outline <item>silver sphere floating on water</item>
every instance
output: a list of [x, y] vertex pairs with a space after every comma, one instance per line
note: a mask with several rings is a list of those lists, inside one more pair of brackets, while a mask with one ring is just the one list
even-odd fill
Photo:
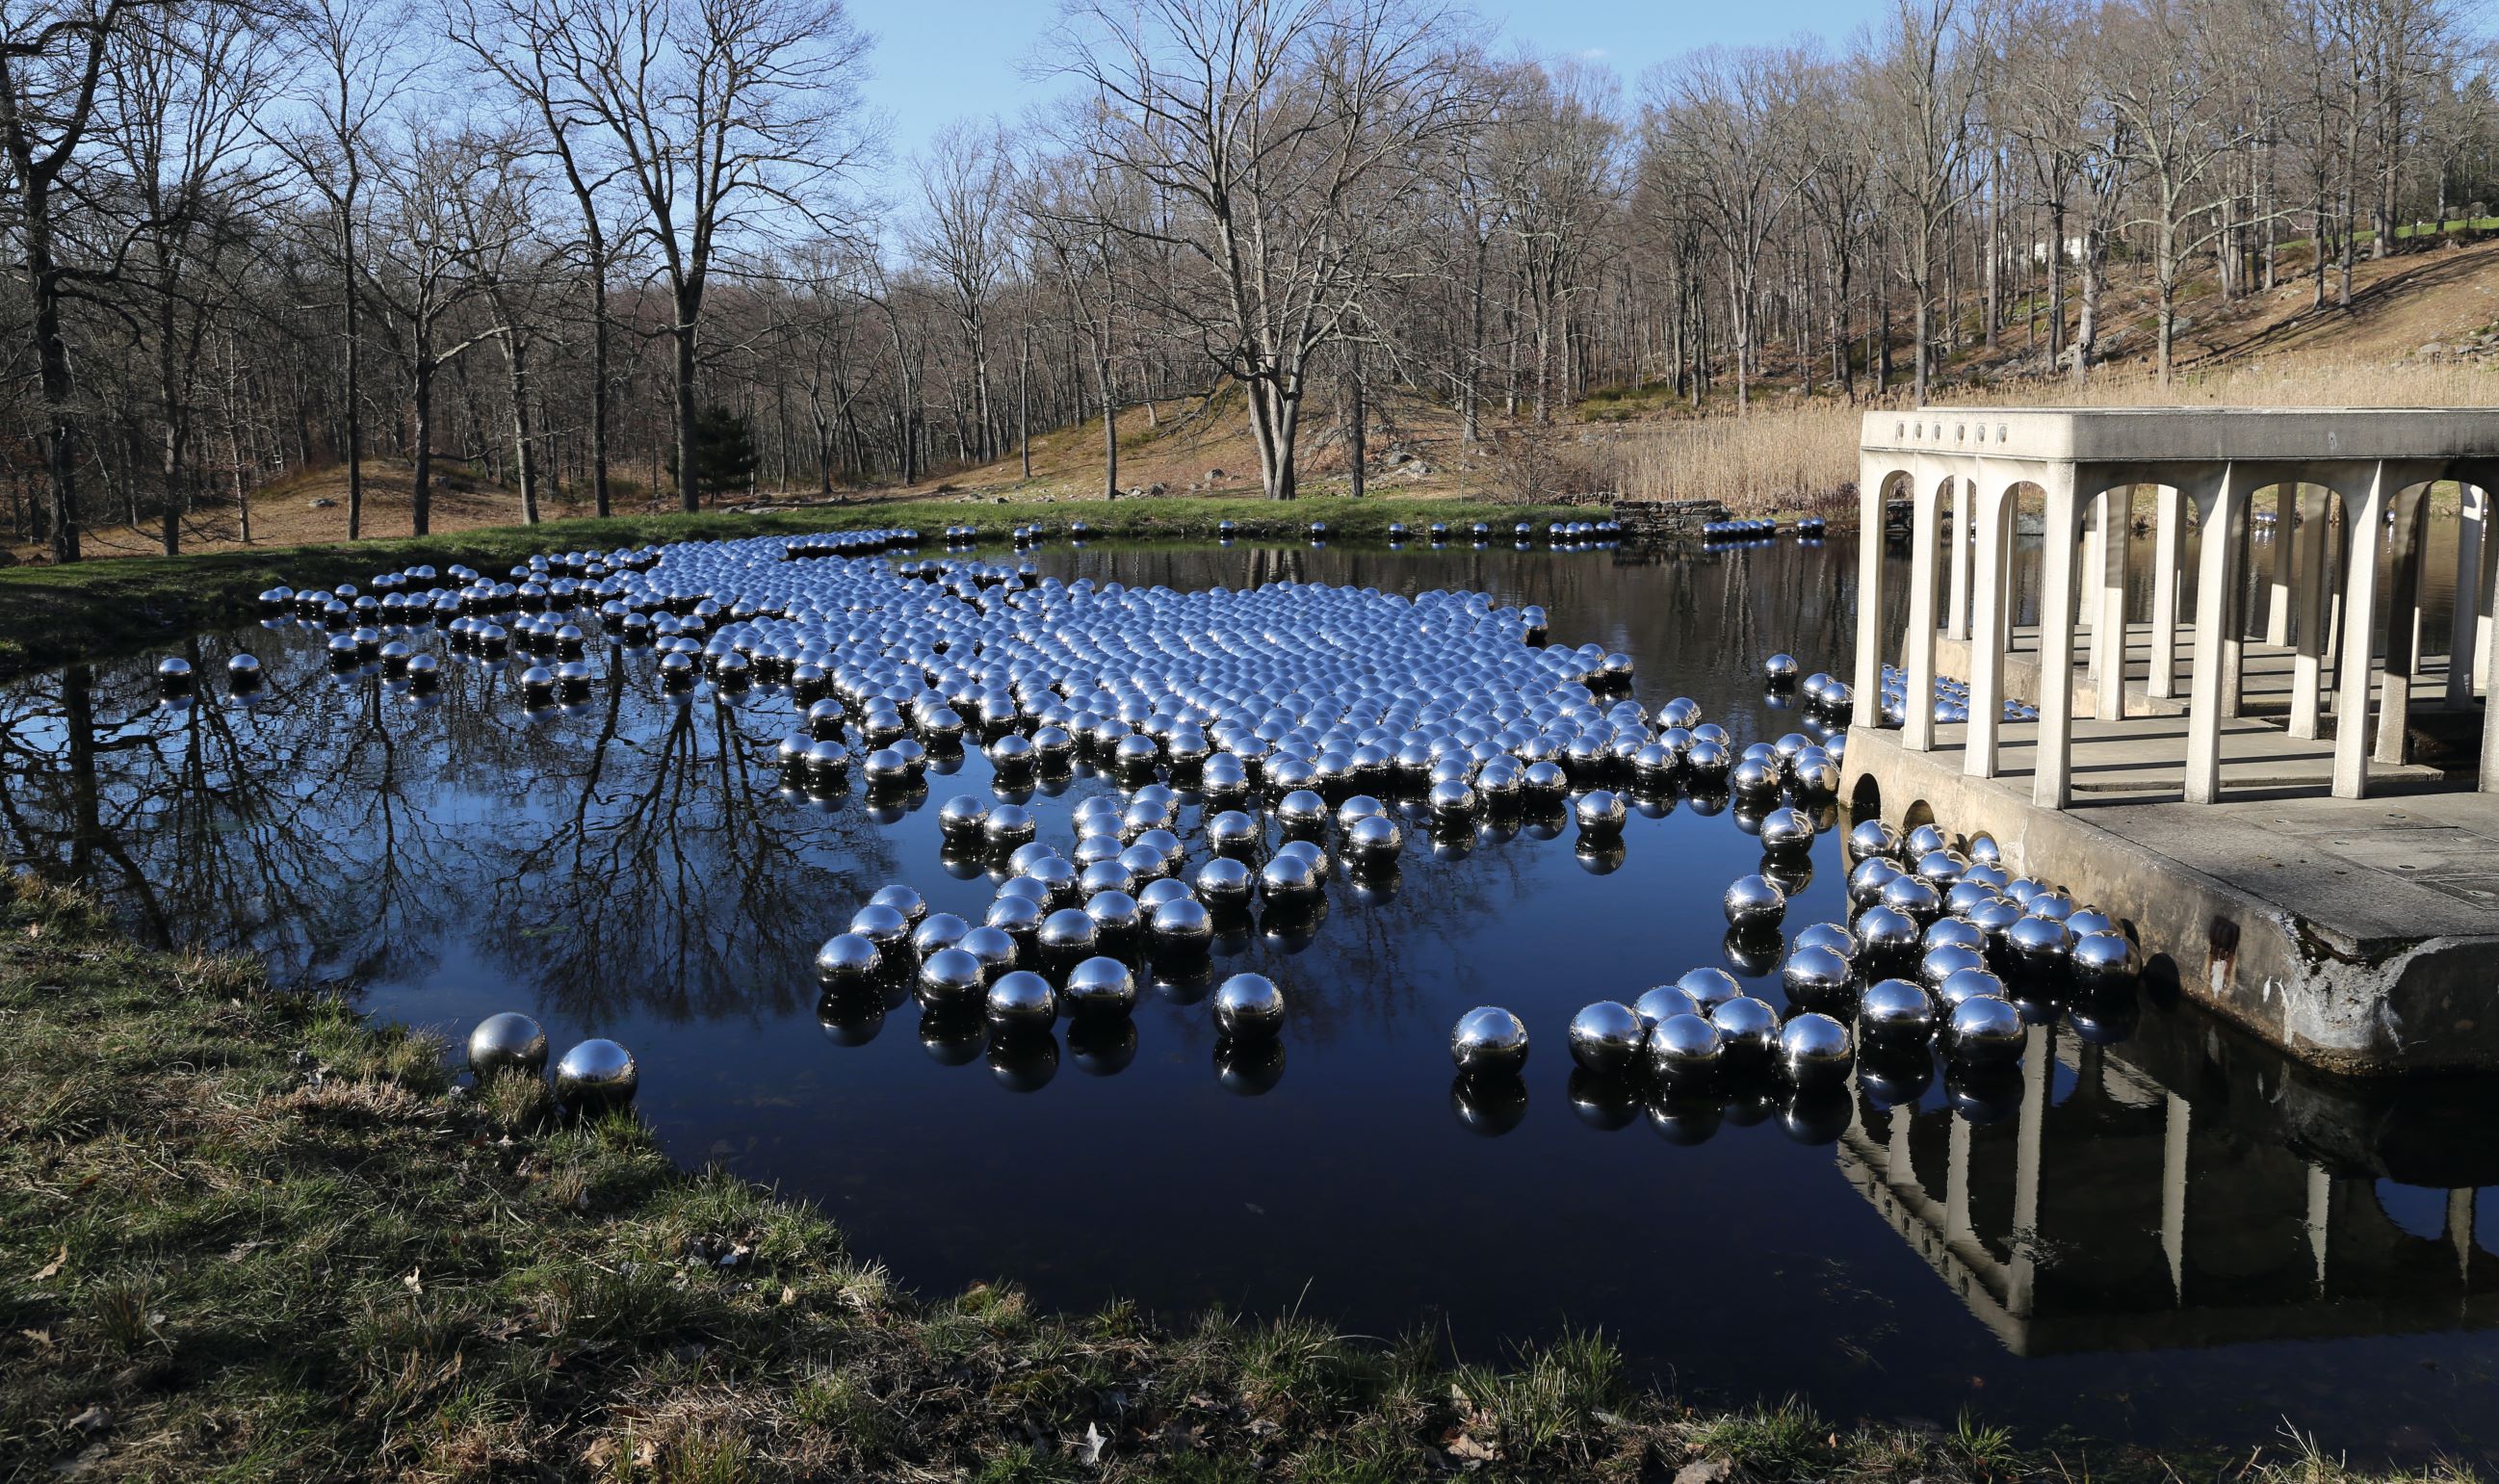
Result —
[[1309, 861], [1300, 856], [1280, 855], [1268, 860], [1259, 872], [1260, 894], [1268, 901], [1288, 905], [1305, 904], [1319, 896], [1322, 883]]
[[1147, 884], [1138, 895], [1138, 904], [1149, 914], [1166, 902], [1190, 898], [1193, 894], [1189, 887], [1175, 878], [1161, 878]]
[[1213, 920], [1205, 907], [1195, 899], [1184, 897], [1164, 902], [1152, 910], [1149, 927], [1156, 944], [1166, 951], [1181, 952], [1203, 950], [1213, 939]]
[[578, 1113], [591, 1114], [619, 1110], [631, 1104], [638, 1090], [638, 1067], [632, 1053], [612, 1040], [593, 1039], [575, 1045], [559, 1060], [553, 1077], [557, 1100]]
[[926, 902], [920, 892], [905, 885], [896, 884], [885, 887], [870, 897], [869, 905], [889, 908], [900, 914], [907, 923], [916, 925], [924, 919], [927, 913]]
[[1978, 864], [1999, 870], [2003, 867], [2002, 851], [1998, 843], [1991, 834], [1980, 832], [1969, 837], [1964, 848], [1971, 860]]
[[1737, 794], [1752, 796], [1773, 793], [1781, 784], [1781, 773], [1774, 760], [1769, 756], [1744, 757], [1736, 762], [1727, 775], [1728, 786]]
[[2010, 999], [2008, 988], [1999, 977], [1983, 967], [1958, 969], [1943, 978], [1933, 988], [1933, 997], [1947, 1011], [1972, 998], [1991, 997]]
[[1898, 862], [1886, 856], [1874, 855], [1861, 860], [1850, 872], [1847, 890], [1852, 905], [1863, 908], [1880, 902], [1886, 888], [1906, 874]]
[[1710, 1022], [1697, 1015], [1678, 1015], [1660, 1021], [1650, 1029], [1647, 1047], [1651, 1073], [1660, 1079], [1671, 1081], [1712, 1076], [1721, 1066], [1722, 1050], [1719, 1035]]
[[1766, 853], [1784, 855], [1799, 855], [1809, 851], [1816, 837], [1816, 831], [1810, 817], [1801, 810], [1791, 807], [1771, 809], [1763, 816], [1759, 827], [1759, 837]]
[[1811, 1012], [1793, 1016], [1780, 1028], [1777, 1050], [1779, 1064], [1790, 1080], [1801, 1083], [1835, 1081], [1845, 1076], [1853, 1057], [1853, 1041], [1845, 1024], [1827, 1015]]
[[1051, 912], [1039, 926], [1036, 942], [1045, 965], [1064, 970], [1077, 961], [1094, 953], [1098, 938], [1097, 925], [1093, 918], [1082, 909], [1071, 908]]
[[1903, 979], [1884, 979], [1867, 987], [1860, 1001], [1860, 1019], [1869, 1036], [1887, 1039], [1923, 1038], [1934, 1028], [1934, 1004], [1924, 987]]
[[2115, 920], [2106, 914], [2093, 907], [2073, 912], [2063, 919], [2069, 933], [2078, 939], [2086, 934], [2113, 932], [2118, 930]]
[[1933, 852], [1950, 849], [1953, 841], [1938, 826], [1931, 823], [1918, 825], [1908, 831], [1903, 844], [1903, 858], [1913, 860]]
[[2008, 1001], [1991, 996], [1976, 996], [1953, 1007], [1947, 1024], [1946, 1048], [1954, 1060], [1970, 1063], [2004, 1063], [2020, 1056], [2027, 1035], [2019, 1013]]
[[1616, 1001], [1599, 1001], [1582, 1008], [1570, 1022], [1568, 1038], [1571, 1054], [1577, 1066], [1597, 1076], [1621, 1076], [1636, 1070], [1647, 1037], [1647, 1024], [1635, 1010]]
[[1403, 829], [1394, 819], [1383, 814], [1357, 819], [1346, 832], [1346, 848], [1355, 858], [1375, 865], [1395, 859], [1402, 851], [1405, 837]]
[[1244, 972], [1227, 978], [1217, 988], [1213, 998], [1214, 1016], [1219, 1035], [1235, 1041], [1259, 1041], [1274, 1037], [1281, 1029], [1286, 1013], [1283, 998], [1278, 986], [1264, 975]]
[[1038, 863], [1055, 857], [1057, 854], [1055, 847], [1043, 842], [1032, 841], [1019, 847], [1008, 855], [1006, 864], [1009, 871], [1017, 875], [1030, 875]]
[[1276, 803], [1274, 812], [1279, 824], [1289, 833], [1309, 833], [1323, 829], [1329, 817], [1326, 804], [1320, 794], [1311, 789], [1295, 789], [1282, 795]]
[[1904, 956], [1918, 950], [1922, 941], [1922, 929], [1914, 919], [1893, 907], [1878, 905], [1867, 909], [1856, 919], [1855, 931], [1865, 952], [1882, 959]]
[[982, 960], [960, 947], [948, 946], [930, 952], [921, 963], [918, 976], [918, 989], [924, 1000], [935, 1006], [964, 1002], [981, 991], [989, 977]]
[[1914, 875], [1903, 874], [1888, 882], [1882, 889], [1880, 900], [1882, 905], [1908, 916], [1923, 927], [1939, 918], [1944, 910], [1942, 896], [1931, 884]]
[[1451, 1057], [1461, 1073], [1471, 1077], [1489, 1079], [1516, 1076], [1524, 1067], [1530, 1050], [1527, 1029], [1514, 1014], [1498, 1007], [1477, 1007], [1461, 1017], [1453, 1029], [1450, 1042]]
[[850, 925], [851, 932], [866, 939], [876, 947], [881, 955], [890, 956], [907, 944], [912, 925], [901, 912], [886, 904], [871, 902], [855, 914]]
[[500, 1073], [516, 1071], [534, 1077], [542, 1073], [548, 1054], [547, 1037], [538, 1022], [524, 1014], [506, 1012], [488, 1016], [473, 1028], [467, 1041], [467, 1058], [470, 1069], [480, 1081]]
[[1432, 785], [1426, 800], [1435, 815], [1446, 819], [1472, 814], [1479, 806], [1476, 790], [1462, 779], [1445, 779]]
[[1070, 969], [1061, 994], [1072, 1016], [1125, 1016], [1132, 1011], [1138, 996], [1133, 974], [1124, 962], [1108, 956], [1095, 956], [1079, 962]]
[[1036, 823], [1028, 810], [1017, 804], [1001, 804], [990, 809], [984, 826], [985, 838], [993, 851], [1004, 853], [1032, 840], [1037, 828]]
[[1800, 673], [1800, 664], [1793, 656], [1783, 653], [1770, 655], [1763, 663], [1763, 672], [1765, 680], [1773, 686], [1793, 685]]
[[2006, 944], [2028, 969], [2045, 973], [2062, 969], [2068, 961], [2073, 938], [2061, 920], [2032, 915], [2023, 917], [2012, 924], [2005, 934]]
[[1709, 1021], [1718, 1034], [1723, 1056], [1751, 1065], [1759, 1065], [1766, 1061], [1777, 1046], [1780, 1023], [1779, 1013], [1766, 1002], [1748, 995], [1738, 995], [1711, 1008]]
[[1582, 795], [1574, 806], [1575, 819], [1581, 834], [1596, 839], [1608, 839], [1622, 834], [1629, 811], [1620, 796], [1610, 790], [1597, 790]]
[[1217, 856], [1201, 866], [1195, 878], [1196, 895], [1211, 907], [1232, 909], [1247, 907], [1256, 890], [1257, 877], [1244, 861], [1227, 856]]
[[[1147, 919], [1147, 910], [1136, 897], [1123, 890], [1113, 889], [1092, 892], [1087, 895], [1082, 910], [1094, 923], [1098, 940], [1106, 942], [1121, 941], [1130, 938], [1142, 928]], [[1039, 929], [1035, 928], [1036, 950], [1039, 951]]]
[[1726, 919], [1732, 926], [1744, 931], [1759, 931], [1775, 925], [1783, 919], [1787, 904], [1786, 894], [1764, 876], [1756, 874], [1739, 878], [1728, 887], [1722, 899]]
[[825, 986], [835, 989], [852, 988], [866, 983], [875, 977], [883, 966], [884, 959], [876, 944], [864, 935], [846, 931], [829, 939], [820, 949], [815, 959], [816, 972]]
[[1284, 843], [1276, 853], [1276, 858], [1296, 857], [1308, 863], [1318, 882], [1324, 886], [1331, 869], [1329, 858], [1323, 849], [1313, 840], [1298, 839]]
[[952, 913], [932, 913], [925, 917], [913, 930], [911, 941], [914, 952], [925, 956], [940, 950], [957, 946], [971, 929], [971, 924], [959, 916]]
[[257, 658], [247, 653], [238, 653], [228, 659], [227, 667], [230, 688], [240, 693], [257, 688], [264, 678], [263, 667]]
[[1986, 961], [1981, 952], [1964, 945], [1947, 943], [1931, 949], [1921, 958], [1918, 979], [1931, 989], [1940, 990], [1941, 985], [1955, 974], [1969, 969], [1984, 970]]
[[1081, 867], [1077, 884], [1079, 892], [1088, 900], [1102, 893], [1131, 893], [1139, 885], [1131, 868], [1116, 857], [1105, 859], [1097, 859]]
[[1741, 995], [1742, 989], [1734, 976], [1725, 970], [1711, 965], [1689, 970], [1676, 981], [1674, 986], [1690, 998], [1698, 1009], [1698, 1013], [1706, 1016], [1717, 1006]]
[[1795, 949], [1825, 948], [1839, 955], [1843, 960], [1852, 964], [1860, 952], [1857, 936], [1843, 924], [1826, 921], [1812, 924], [1799, 931], [1793, 941]]
[[1002, 1029], [1022, 1031], [1045, 1030], [1057, 1019], [1057, 994], [1049, 982], [1036, 972], [1018, 970], [1001, 975], [990, 985], [984, 1002], [988, 1020]]
[[2131, 987], [2140, 976], [2140, 956], [2134, 943], [2117, 931], [2094, 931], [2076, 938], [2070, 947], [2069, 961], [2077, 985], [2089, 993]]
[[1986, 934], [1972, 923], [1959, 918], [1947, 917], [1938, 919], [1926, 927], [1923, 943], [1928, 950], [1948, 946], [1956, 946], [1983, 952], [1987, 942]]
[[1245, 812], [1229, 810], [1217, 813], [1205, 822], [1204, 830], [1208, 845], [1220, 855], [1250, 850], [1262, 839], [1262, 831], [1256, 819]]
[[1677, 984], [1661, 984], [1644, 991], [1635, 1002], [1632, 1008], [1644, 1026], [1653, 1026], [1676, 1016], [1704, 1016], [1704, 1007], [1690, 994]]
[[1019, 920], [1030, 920], [1037, 927], [1040, 913], [1036, 904], [1027, 903], [1018, 908], [1007, 908], [1007, 901], [1021, 899], [1004, 899], [992, 905], [984, 925], [966, 934], [957, 947], [981, 961], [986, 981], [993, 981], [996, 977], [1017, 967], [1022, 960], [1025, 950], [1009, 924]]
[[1782, 986], [1791, 1004], [1809, 1005], [1830, 1003], [1844, 995], [1853, 980], [1849, 960], [1828, 945], [1800, 943], [1792, 951], [1782, 970]]
[[193, 669], [188, 661], [179, 657], [167, 657], [159, 661], [156, 667], [156, 677], [161, 687], [169, 693], [186, 693], [193, 685]]

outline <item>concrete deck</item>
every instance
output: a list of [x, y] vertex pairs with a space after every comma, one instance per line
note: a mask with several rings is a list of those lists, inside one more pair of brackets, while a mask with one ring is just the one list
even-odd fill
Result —
[[[2126, 710], [2128, 717], [2184, 716], [2193, 631], [2191, 624], [2177, 625], [2173, 655], [2173, 695], [2159, 698], [2149, 694], [2153, 629], [2147, 621], [2129, 623], [2125, 649]], [[2284, 717], [2290, 711], [2295, 651], [2288, 645], [2273, 645], [2251, 639], [2243, 645], [2241, 711], [2251, 715]], [[2004, 693], [2008, 697], [2037, 702], [2039, 629], [2035, 624], [2014, 627], [2003, 662]], [[2446, 706], [2448, 655], [2423, 656], [2417, 665], [2408, 703], [2418, 713]], [[2082, 629], [2074, 638], [2071, 696], [2076, 717], [2097, 715], [2096, 679], [2086, 672], [2091, 649], [2091, 632]], [[1937, 632], [1937, 673], [1967, 681], [1973, 666], [1969, 642]], [[2323, 734], [2333, 735], [2333, 674], [2327, 666]], [[2372, 701], [2383, 693], [2383, 675], [2373, 676]]]
[[2301, 742], [2256, 721], [2232, 721], [2223, 729], [2223, 803], [2193, 806], [2177, 801], [2184, 775], [2184, 719], [2074, 724], [2075, 808], [2060, 812], [2031, 806], [2032, 726], [2007, 726], [2000, 776], [1976, 780], [1962, 773], [1961, 726], [1938, 727], [1935, 751], [1907, 752], [1897, 730], [1851, 729], [1844, 797], [1879, 794], [1881, 816], [1897, 823], [1930, 816], [1953, 833], [1990, 832], [2017, 869], [2033, 869], [2099, 904], [2136, 933], [2154, 975], [2310, 1063], [2340, 1072], [2368, 1074], [2499, 1066], [2499, 1015], [2490, 1011], [2499, 978], [2499, 795], [2430, 789], [2439, 776], [2428, 768], [2373, 766], [2371, 799], [2318, 796], [2331, 766], [2330, 745]]

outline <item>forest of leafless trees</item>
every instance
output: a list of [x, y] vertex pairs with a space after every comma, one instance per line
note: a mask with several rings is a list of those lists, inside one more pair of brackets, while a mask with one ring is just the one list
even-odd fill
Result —
[[[1468, 439], [1568, 418], [1590, 390], [1633, 385], [1741, 413], [1768, 384], [1823, 397], [1922, 396], [1957, 351], [2022, 340], [2039, 371], [2085, 378], [2111, 339], [2102, 291], [2120, 267], [2154, 297], [2154, 362], [2165, 374], [2179, 293], [2192, 282], [2239, 297], [2303, 278], [2322, 308], [2350, 300], [2355, 263], [2473, 228], [2499, 184], [2487, 32], [2466, 0], [1897, 0], [1855, 38], [1688, 55], [1625, 84], [1591, 64], [1515, 54], [1473, 16], [1431, 0], [1068, 0], [1044, 53], [1054, 102], [1022, 119], [968, 118], [889, 169], [860, 87], [871, 42], [833, 0], [0, 0], [1, 528], [76, 561], [81, 527], [138, 525], [177, 551], [192, 513], [218, 508], [249, 538], [252, 493], [300, 471], [342, 467], [350, 534], [420, 534], [447, 466], [510, 492], [512, 519], [918, 481], [1025, 453], [1034, 433], [1100, 419], [1103, 489], [1116, 492], [1120, 428], [1194, 403], [1247, 419], [1267, 496], [1291, 498], [1313, 428], [1333, 430], [1359, 477], [1367, 406], [1396, 397], [1445, 407]], [[364, 510], [367, 460], [411, 467], [413, 498], [384, 531]]]

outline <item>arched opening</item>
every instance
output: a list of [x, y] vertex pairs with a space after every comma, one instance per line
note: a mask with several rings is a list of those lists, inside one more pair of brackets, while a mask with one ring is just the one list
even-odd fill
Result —
[[1859, 776], [1849, 797], [1849, 821], [1851, 824], [1868, 820], [1879, 820], [1882, 816], [1882, 799], [1879, 786], [1871, 773]]
[[1933, 810], [1925, 798], [1913, 799], [1904, 812], [1900, 823], [1901, 829], [1905, 832], [1935, 822]]

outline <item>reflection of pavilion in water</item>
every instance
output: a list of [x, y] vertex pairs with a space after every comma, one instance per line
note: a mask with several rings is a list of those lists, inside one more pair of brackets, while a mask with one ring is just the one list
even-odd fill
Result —
[[[2209, 1025], [2116, 1047], [2093, 1044], [2062, 1024], [2031, 1027], [2018, 1110], [1998, 1122], [1974, 1124], [1938, 1103], [1864, 1113], [1837, 1145], [1840, 1172], [2016, 1355], [2202, 1346], [2255, 1340], [2360, 1336], [2499, 1325], [2499, 1255], [2476, 1241], [2476, 1187], [2499, 1184], [2499, 1153], [2486, 1134], [2493, 1094], [2486, 1084], [2423, 1089], [2314, 1081], [2274, 1057], [2223, 1071], [2215, 1058], [2260, 1059], [2258, 1048], [2212, 1045]], [[2406, 1229], [2381, 1203], [2381, 1180], [2414, 1187], [2445, 1215], [2431, 1236]], [[2070, 1077], [2071, 1090], [2056, 1102], [2051, 1089]]]

